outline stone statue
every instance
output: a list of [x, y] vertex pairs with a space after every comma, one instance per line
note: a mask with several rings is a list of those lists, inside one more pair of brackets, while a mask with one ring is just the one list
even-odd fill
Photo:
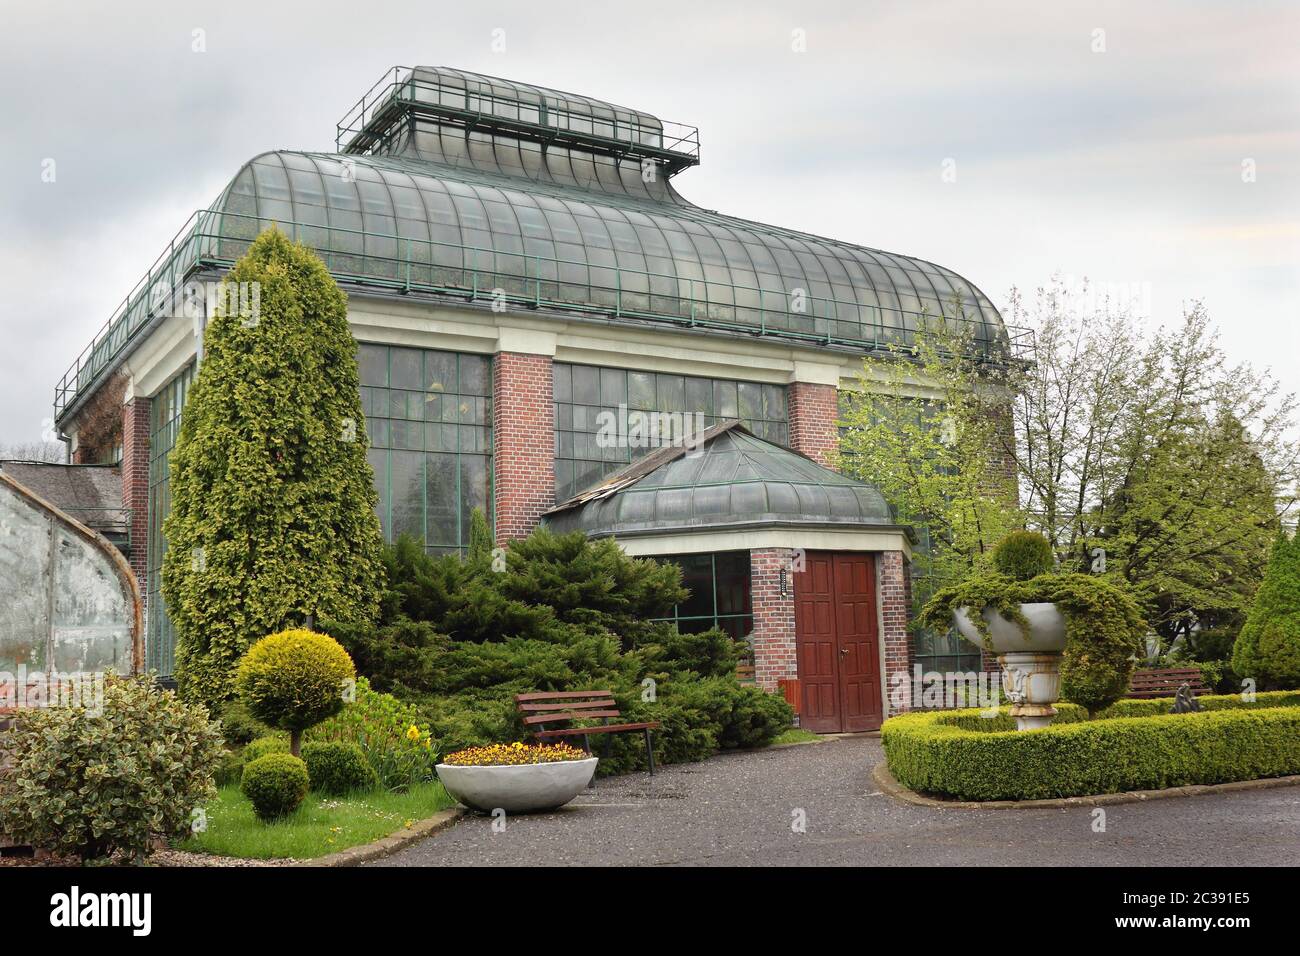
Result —
[[1189, 684], [1183, 683], [1177, 690], [1173, 707], [1170, 713], [1180, 713], [1199, 712], [1203, 709], [1194, 695], [1193, 695]]

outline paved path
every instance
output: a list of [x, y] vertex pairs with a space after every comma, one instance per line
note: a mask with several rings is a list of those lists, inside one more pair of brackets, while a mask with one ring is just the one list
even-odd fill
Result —
[[[493, 832], [491, 819], [468, 815], [447, 830], [373, 865], [435, 866], [458, 865], [888, 865], [1007, 866], [1032, 862], [1049, 865], [1300, 865], [1300, 786], [1164, 800], [1106, 807], [1106, 833], [1093, 832], [1092, 808], [982, 811], [935, 809], [902, 804], [875, 791], [869, 769], [883, 757], [877, 738], [841, 738], [818, 744], [722, 756], [701, 763], [663, 767], [652, 779], [641, 773], [603, 781], [557, 813], [509, 818], [504, 832]], [[794, 833], [790, 825], [800, 810], [806, 819], [806, 833]]]

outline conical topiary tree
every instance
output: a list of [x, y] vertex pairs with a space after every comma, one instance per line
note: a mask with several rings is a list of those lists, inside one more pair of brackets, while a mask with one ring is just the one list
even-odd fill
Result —
[[1265, 687], [1290, 688], [1300, 686], [1300, 537], [1290, 538], [1280, 532], [1269, 563], [1233, 649], [1232, 669], [1240, 678], [1252, 678]]
[[177, 633], [176, 678], [183, 696], [218, 707], [234, 694], [234, 667], [253, 641], [316, 617], [355, 625], [374, 621], [383, 580], [380, 530], [360, 399], [357, 347], [348, 326], [346, 298], [319, 258], [273, 228], [261, 234], [227, 277], [228, 288], [241, 292], [221, 299], [257, 305], [255, 309], [217, 310], [205, 332], [205, 353], [183, 414], [179, 438], [171, 459], [171, 510], [163, 526], [169, 546], [163, 562], [163, 592]]

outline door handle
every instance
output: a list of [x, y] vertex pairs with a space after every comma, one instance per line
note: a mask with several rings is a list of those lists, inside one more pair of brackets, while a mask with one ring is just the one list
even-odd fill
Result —
[[847, 655], [849, 652], [849, 648], [842, 647], [841, 649], [840, 647], [840, 654], [843, 655]]

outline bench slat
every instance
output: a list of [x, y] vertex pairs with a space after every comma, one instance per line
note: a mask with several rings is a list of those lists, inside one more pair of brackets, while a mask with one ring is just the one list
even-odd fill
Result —
[[537, 701], [553, 701], [567, 699], [613, 698], [612, 692], [608, 690], [599, 690], [595, 691], [567, 692], [533, 692], [516, 695], [514, 700], [518, 703]]
[[524, 713], [535, 713], [591, 709], [607, 709], [614, 706], [612, 698], [603, 698], [595, 700], [572, 702], [538, 703], [520, 703], [517, 708]]
[[1134, 699], [1155, 699], [1175, 696], [1180, 687], [1186, 683], [1192, 695], [1196, 696], [1210, 693], [1199, 668], [1154, 668], [1134, 671], [1127, 697]]
[[659, 722], [645, 722], [610, 725], [601, 725], [585, 728], [574, 728], [540, 731], [535, 731], [534, 736], [538, 738], [544, 738], [564, 736], [572, 736], [637, 730], [646, 729], [658, 729], [660, 726]]
[[563, 722], [578, 719], [588, 719], [621, 718], [622, 714], [616, 709], [600, 711], [585, 711], [577, 713], [560, 713], [544, 714], [525, 717], [523, 723], [527, 726], [539, 724]]

